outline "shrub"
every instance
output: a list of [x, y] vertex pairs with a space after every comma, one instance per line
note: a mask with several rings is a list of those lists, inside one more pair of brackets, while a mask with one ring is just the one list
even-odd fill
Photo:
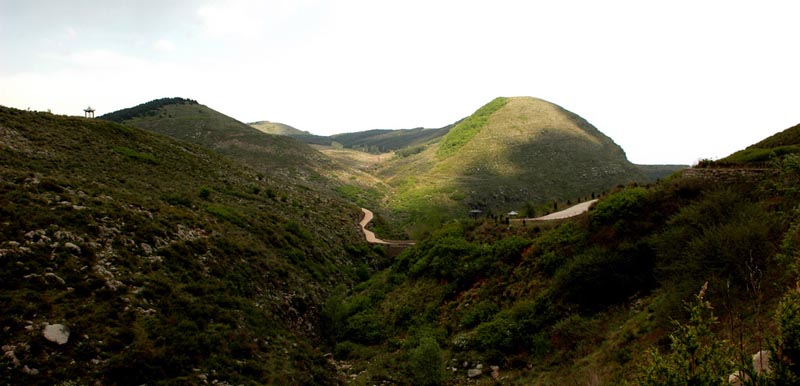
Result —
[[776, 311], [776, 322], [778, 329], [776, 338], [772, 345], [773, 347], [772, 352], [777, 354], [772, 366], [774, 370], [773, 378], [776, 385], [795, 385], [800, 384], [800, 295], [795, 291], [790, 291], [781, 301]]
[[603, 224], [608, 224], [636, 215], [641, 208], [644, 207], [648, 191], [644, 188], [640, 187], [635, 187], [622, 190], [607, 197], [597, 203], [591, 215], [591, 222], [596, 225]]
[[209, 198], [211, 194], [211, 189], [208, 187], [205, 186], [201, 187], [198, 194], [200, 198], [205, 199], [209, 199]]
[[409, 368], [415, 381], [414, 384], [426, 386], [441, 385], [444, 379], [444, 361], [440, 347], [434, 338], [426, 336], [421, 338], [418, 346], [411, 351], [409, 361]]
[[691, 317], [686, 324], [677, 324], [677, 329], [670, 337], [670, 352], [666, 354], [661, 354], [655, 349], [649, 350], [646, 364], [640, 370], [640, 384], [646, 386], [652, 385], [667, 386], [700, 385], [728, 385], [727, 378], [734, 366], [733, 362], [729, 360], [732, 356], [726, 342], [720, 339], [711, 331], [717, 321], [710, 303], [704, 299], [707, 288], [707, 283], [687, 307]]

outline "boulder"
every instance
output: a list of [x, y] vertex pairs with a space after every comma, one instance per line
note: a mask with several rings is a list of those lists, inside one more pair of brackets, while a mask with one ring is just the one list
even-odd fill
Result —
[[60, 324], [49, 324], [44, 327], [43, 332], [44, 337], [48, 340], [57, 344], [62, 345], [67, 343], [69, 338], [70, 332], [67, 326]]
[[771, 351], [767, 350], [762, 350], [753, 355], [752, 359], [753, 363], [753, 367], [755, 370], [756, 374], [761, 375], [767, 374], [771, 372], [770, 363], [771, 355]]
[[474, 378], [479, 376], [482, 375], [482, 370], [480, 369], [474, 368], [476, 369], [469, 369], [467, 373], [468, 377], [470, 378]]
[[728, 380], [728, 384], [732, 386], [743, 386], [745, 382], [749, 382], [750, 378], [744, 371], [739, 370], [729, 375]]

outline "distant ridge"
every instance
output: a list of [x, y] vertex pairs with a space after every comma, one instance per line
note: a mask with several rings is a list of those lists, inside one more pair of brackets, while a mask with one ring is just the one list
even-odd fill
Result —
[[302, 135], [306, 135], [311, 134], [307, 131], [302, 131], [291, 126], [281, 123], [266, 121], [259, 121], [247, 124], [252, 127], [262, 132], [269, 134], [291, 136]]

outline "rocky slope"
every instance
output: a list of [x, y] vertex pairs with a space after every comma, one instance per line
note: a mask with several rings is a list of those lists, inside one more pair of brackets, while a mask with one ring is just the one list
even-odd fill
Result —
[[302, 186], [278, 173], [264, 174], [201, 147], [107, 121], [63, 117], [0, 107], [0, 310], [0, 337], [5, 355], [0, 363], [0, 384], [91, 384], [198, 384], [337, 384], [336, 374], [317, 349], [319, 306], [334, 285], [356, 281], [356, 266], [365, 271], [381, 257], [365, 244], [356, 224], [361, 212], [334, 196]]

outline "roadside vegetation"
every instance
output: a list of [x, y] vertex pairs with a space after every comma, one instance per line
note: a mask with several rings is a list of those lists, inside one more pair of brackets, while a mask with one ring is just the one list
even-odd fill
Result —
[[[554, 224], [510, 225], [490, 219], [462, 220], [448, 223], [398, 256], [390, 267], [325, 305], [324, 325], [340, 333], [328, 335], [328, 343], [336, 359], [350, 363], [360, 385], [385, 382], [416, 384], [421, 374], [409, 360], [425, 347], [443, 358], [445, 379], [437, 373], [426, 375], [432, 384], [493, 384], [489, 366], [498, 366], [502, 384], [695, 384], [726, 384], [728, 375], [739, 369], [758, 376], [746, 358], [764, 348], [779, 354], [781, 372], [761, 376], [765, 384], [783, 384], [797, 375], [796, 335], [791, 326], [797, 323], [797, 255], [800, 158], [789, 156], [772, 164], [776, 176], [722, 185], [715, 180], [675, 177], [656, 185], [623, 187], [601, 199], [590, 213], [578, 219]], [[483, 367], [483, 375], [470, 378], [468, 373]]]

